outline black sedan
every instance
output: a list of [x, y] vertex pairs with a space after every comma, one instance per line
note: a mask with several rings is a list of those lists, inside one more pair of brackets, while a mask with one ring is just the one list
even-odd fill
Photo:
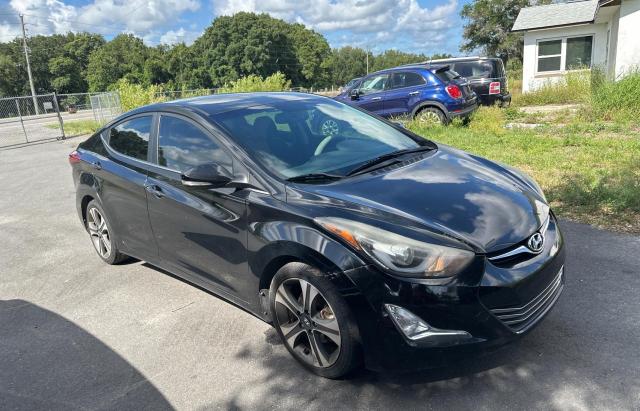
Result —
[[519, 171], [417, 136], [400, 126], [328, 98], [301, 93], [260, 93], [219, 95], [146, 106], [120, 116], [84, 142], [70, 156], [77, 193], [77, 210], [99, 256], [110, 265], [135, 256], [219, 295], [274, 326], [289, 352], [309, 370], [329, 378], [339, 377], [364, 364], [374, 370], [442, 366], [453, 357], [479, 352], [515, 339], [535, 326], [557, 301], [564, 284], [564, 248], [558, 224], [536, 182]]

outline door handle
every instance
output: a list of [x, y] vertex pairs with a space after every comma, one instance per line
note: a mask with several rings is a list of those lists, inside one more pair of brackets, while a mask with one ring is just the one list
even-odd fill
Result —
[[375, 97], [371, 98], [371, 101], [379, 101], [383, 98], [381, 97]]
[[95, 162], [91, 162], [91, 166], [95, 169], [97, 170], [101, 170], [102, 168], [101, 163], [98, 161], [93, 161]]
[[411, 92], [407, 95], [411, 96], [415, 96], [419, 94], [419, 91], [413, 91], [415, 92]]
[[148, 184], [144, 186], [146, 191], [158, 198], [161, 198], [165, 196], [165, 195], [162, 191], [157, 185], [153, 184]]

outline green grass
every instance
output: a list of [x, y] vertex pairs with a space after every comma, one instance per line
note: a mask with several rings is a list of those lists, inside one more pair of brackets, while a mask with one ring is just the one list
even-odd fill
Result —
[[[99, 123], [93, 120], [73, 120], [71, 121], [64, 121], [64, 127], [65, 135], [68, 137], [76, 136], [86, 134], [92, 134], [100, 127]], [[59, 126], [56, 122], [55, 124], [49, 124], [45, 127], [52, 128], [59, 128]]]
[[456, 123], [448, 127], [439, 126], [426, 128], [414, 123], [407, 123], [409, 129], [432, 140], [453, 146], [472, 153], [516, 167], [531, 175], [540, 184], [553, 207], [561, 217], [624, 232], [640, 233], [640, 132], [625, 125], [617, 124], [585, 122], [576, 117], [563, 127], [549, 125], [534, 129], [506, 129], [501, 126], [508, 120], [509, 111], [483, 107], [466, 127]]

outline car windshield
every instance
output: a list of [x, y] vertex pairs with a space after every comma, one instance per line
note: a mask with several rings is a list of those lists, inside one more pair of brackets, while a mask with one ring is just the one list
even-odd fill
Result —
[[215, 116], [215, 121], [229, 133], [235, 142], [242, 146], [254, 159], [280, 178], [286, 179], [311, 174], [330, 174], [334, 176], [344, 176], [364, 163], [394, 151], [411, 149], [430, 144], [427, 140], [415, 139], [378, 119], [342, 103], [326, 98], [311, 96], [307, 98], [302, 97], [288, 98], [284, 95], [272, 98], [268, 103], [229, 111]]

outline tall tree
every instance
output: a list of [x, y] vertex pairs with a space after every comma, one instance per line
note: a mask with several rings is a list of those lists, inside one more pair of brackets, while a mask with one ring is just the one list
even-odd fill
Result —
[[418, 54], [408, 53], [396, 50], [387, 50], [382, 53], [374, 57], [373, 62], [372, 71], [382, 70], [388, 68], [394, 67], [405, 64], [421, 62], [429, 59], [425, 54]]
[[88, 87], [86, 79], [87, 75], [87, 69], [91, 53], [105, 44], [105, 40], [101, 35], [88, 33], [80, 33], [78, 34], [68, 34], [68, 41], [65, 45], [63, 55], [49, 59], [49, 68], [51, 75], [51, 87], [59, 93], [72, 93], [85, 92]]
[[[361, 48], [347, 46], [338, 49], [334, 49], [325, 64], [329, 71], [330, 75], [331, 83], [337, 85], [341, 85], [345, 84], [353, 78], [360, 77], [366, 74], [367, 69], [366, 65], [367, 55], [367, 51]], [[370, 54], [370, 68], [373, 63], [373, 59]]]
[[472, 52], [479, 49], [489, 56], [501, 57], [506, 63], [509, 59], [522, 59], [523, 37], [521, 33], [514, 33], [510, 31], [521, 8], [529, 5], [531, 0], [473, 0], [472, 2], [464, 5], [460, 14], [466, 22], [464, 26], [463, 35], [464, 40], [459, 50], [465, 52]]
[[102, 91], [114, 84], [121, 78], [125, 78], [131, 82], [141, 84], [145, 82], [144, 65], [149, 53], [148, 49], [144, 44], [141, 39], [129, 34], [120, 34], [96, 50], [90, 55], [87, 70], [87, 82], [91, 91]]

